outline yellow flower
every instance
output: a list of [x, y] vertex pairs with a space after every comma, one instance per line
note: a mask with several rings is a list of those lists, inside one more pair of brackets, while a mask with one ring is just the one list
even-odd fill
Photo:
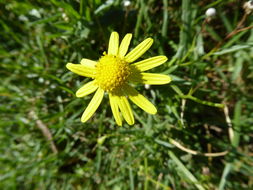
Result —
[[126, 34], [119, 46], [119, 36], [117, 32], [112, 32], [110, 37], [108, 50], [98, 61], [94, 61], [87, 59], [82, 59], [80, 64], [76, 64], [68, 63], [66, 66], [69, 70], [79, 75], [92, 78], [93, 80], [81, 87], [76, 93], [76, 97], [83, 97], [94, 92], [95, 94], [81, 117], [81, 122], [86, 122], [94, 113], [96, 111], [102, 100], [105, 92], [109, 94], [109, 100], [112, 111], [117, 124], [121, 127], [122, 123], [121, 114], [129, 125], [134, 125], [134, 117], [129, 103], [128, 98], [139, 107], [148, 113], [152, 114], [156, 114], [157, 110], [154, 105], [130, 85], [129, 82], [136, 82], [138, 83], [155, 85], [168, 83], [172, 80], [169, 76], [160, 74], [146, 73], [145, 71], [158, 66], [166, 62], [168, 57], [164, 56], [157, 56], [134, 63], [133, 62], [143, 55], [151, 46], [154, 39], [148, 38], [142, 42], [129, 53], [126, 55], [133, 34]]

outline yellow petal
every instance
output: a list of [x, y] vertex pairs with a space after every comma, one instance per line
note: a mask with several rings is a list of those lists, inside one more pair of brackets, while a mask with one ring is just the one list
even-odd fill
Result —
[[170, 83], [171, 81], [171, 77], [167, 75], [160, 74], [146, 73], [137, 73], [139, 74], [134, 74], [130, 76], [129, 80], [133, 81], [131, 82], [136, 82], [146, 84], [157, 85]]
[[112, 32], [110, 36], [109, 42], [108, 53], [110, 55], [115, 55], [115, 57], [118, 53], [119, 43], [119, 36], [117, 32]]
[[77, 64], [67, 63], [66, 67], [71, 71], [79, 75], [87, 77], [94, 77], [95, 75], [95, 68], [93, 68], [79, 64]]
[[121, 43], [119, 49], [119, 57], [122, 58], [124, 57], [128, 50], [129, 45], [132, 37], [132, 34], [128, 33], [129, 34], [126, 34]]
[[122, 114], [125, 119], [129, 125], [133, 125], [134, 123], [134, 119], [132, 111], [128, 101], [126, 97], [124, 96], [116, 96], [117, 98], [116, 100]]
[[133, 66], [135, 66], [138, 70], [143, 71], [145, 71], [151, 69], [160, 65], [166, 62], [167, 61], [167, 57], [165, 56], [155, 56], [157, 57], [152, 57], [148, 59], [145, 59], [145, 60], [134, 63]]
[[152, 38], [148, 38], [142, 42], [129, 53], [125, 56], [125, 60], [130, 63], [134, 61], [143, 55], [151, 46], [153, 42], [153, 39]]
[[95, 68], [95, 66], [97, 63], [97, 62], [92, 60], [86, 59], [85, 58], [81, 60], [80, 64], [85, 66]]
[[95, 85], [94, 81], [92, 81], [87, 83], [79, 89], [78, 90], [76, 93], [76, 96], [79, 97], [83, 97], [94, 92], [98, 87], [99, 86]]
[[132, 87], [128, 85], [125, 85], [124, 88], [125, 93], [126, 93], [130, 100], [142, 109], [148, 113], [152, 114], [156, 114], [157, 112], [157, 110], [155, 106], [148, 100], [136, 90]]
[[86, 122], [94, 113], [97, 109], [101, 102], [103, 98], [104, 92], [105, 91], [100, 88], [98, 88], [98, 89], [90, 102], [83, 114], [81, 118], [82, 123], [83, 122]]
[[111, 94], [109, 94], [109, 98], [110, 104], [112, 111], [113, 114], [116, 122], [119, 126], [122, 126], [122, 121], [119, 110], [119, 105], [118, 107], [116, 97]]

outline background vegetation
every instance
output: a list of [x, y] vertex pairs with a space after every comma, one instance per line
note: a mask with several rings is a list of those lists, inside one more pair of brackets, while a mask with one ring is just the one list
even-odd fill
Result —
[[[253, 23], [252, 14], [246, 14], [242, 7], [245, 1], [239, 0], [192, 0], [137, 0], [126, 6], [126, 1], [112, 0], [105, 1], [99, 0], [0, 0], [0, 79], [0, 189], [59, 189], [63, 190], [78, 189], [111, 189], [115, 190], [154, 189], [253, 189], [253, 148], [252, 144], [253, 116], [253, 31], [251, 27]], [[149, 115], [133, 105], [136, 122], [135, 126], [129, 126], [125, 123], [123, 127], [116, 127], [109, 105], [108, 99], [104, 99], [102, 104], [91, 120], [84, 124], [80, 122], [80, 117], [92, 96], [77, 99], [73, 93], [88, 80], [68, 71], [65, 67], [67, 62], [79, 63], [82, 57], [97, 60], [106, 48], [111, 31], [118, 31], [122, 38], [128, 31], [134, 34], [131, 48], [149, 36], [155, 39], [154, 45], [142, 58], [163, 54], [170, 58], [168, 62], [152, 71], [172, 75], [173, 81], [170, 85], [152, 86], [148, 89], [142, 86], [136, 87], [154, 103], [160, 112], [154, 116]], [[207, 19], [204, 12], [211, 7], [215, 7], [217, 11], [216, 17]]]

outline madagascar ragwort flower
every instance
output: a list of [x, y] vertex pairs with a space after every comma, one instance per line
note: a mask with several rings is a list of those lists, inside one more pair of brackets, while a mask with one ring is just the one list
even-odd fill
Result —
[[80, 64], [67, 63], [66, 67], [71, 71], [79, 75], [94, 79], [87, 83], [76, 92], [76, 97], [83, 97], [94, 92], [95, 94], [81, 117], [81, 121], [85, 122], [94, 114], [101, 102], [105, 93], [109, 93], [109, 100], [112, 111], [117, 124], [121, 127], [122, 123], [121, 113], [128, 124], [130, 125], [134, 124], [134, 118], [128, 99], [129, 99], [146, 112], [152, 114], [156, 114], [157, 110], [154, 105], [130, 85], [129, 82], [155, 85], [168, 83], [172, 80], [169, 76], [160, 74], [146, 73], [145, 71], [158, 66], [166, 62], [168, 57], [164, 56], [156, 56], [134, 63], [133, 62], [143, 55], [151, 46], [153, 42], [153, 38], [148, 38], [142, 42], [129, 53], [126, 55], [132, 36], [130, 33], [126, 34], [119, 46], [119, 36], [117, 32], [112, 32], [110, 38], [109, 43], [108, 52], [103, 54], [98, 61], [94, 61], [87, 59], [82, 59]]

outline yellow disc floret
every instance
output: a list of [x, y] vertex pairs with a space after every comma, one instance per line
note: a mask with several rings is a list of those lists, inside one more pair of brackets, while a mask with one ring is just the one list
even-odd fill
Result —
[[105, 55], [101, 57], [96, 65], [96, 71], [95, 80], [99, 87], [106, 91], [111, 92], [115, 91], [121, 88], [123, 84], [125, 84], [130, 74], [130, 70], [129, 63], [118, 57], [111, 55]]

